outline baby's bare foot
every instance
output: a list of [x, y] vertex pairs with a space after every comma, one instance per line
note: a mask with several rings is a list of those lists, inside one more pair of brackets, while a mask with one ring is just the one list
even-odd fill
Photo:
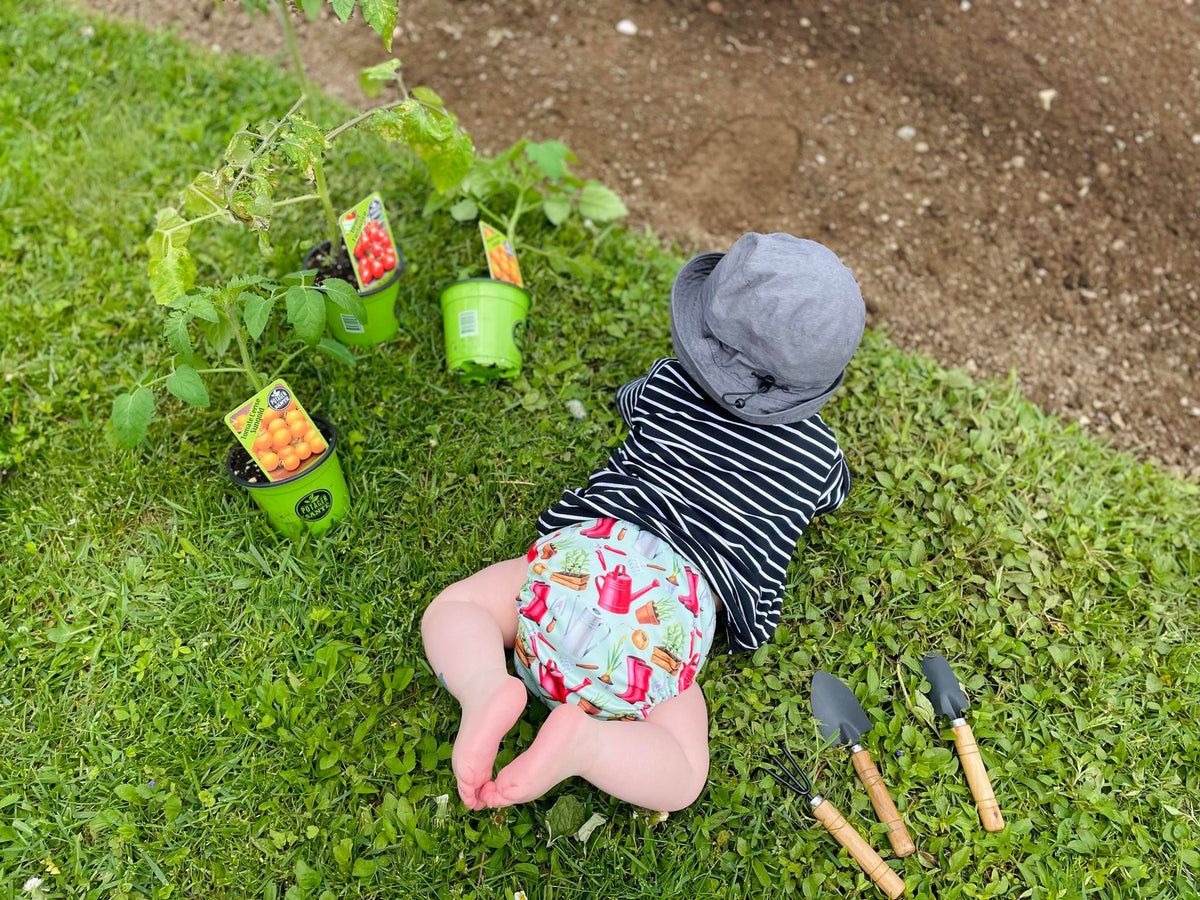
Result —
[[467, 807], [474, 810], [482, 809], [484, 805], [479, 795], [480, 788], [491, 779], [500, 741], [517, 720], [524, 708], [527, 696], [525, 685], [520, 679], [506, 674], [480, 690], [477, 697], [463, 704], [462, 716], [452, 755], [452, 768], [457, 780], [460, 797]]
[[489, 807], [500, 807], [530, 801], [541, 796], [564, 779], [580, 773], [587, 765], [594, 748], [587, 738], [587, 730], [596, 725], [583, 710], [573, 704], [564, 704], [554, 708], [540, 729], [532, 745], [497, 775], [496, 779], [483, 785], [478, 794], [483, 804]]

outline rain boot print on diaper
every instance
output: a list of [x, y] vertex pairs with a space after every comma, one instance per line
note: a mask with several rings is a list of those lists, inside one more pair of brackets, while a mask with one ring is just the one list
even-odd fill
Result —
[[[612, 719], [643, 719], [656, 704], [679, 694], [693, 683], [711, 644], [715, 621], [714, 604], [705, 578], [667, 544], [634, 524], [612, 519], [586, 521], [543, 538], [530, 547], [528, 579], [517, 600], [519, 618], [514, 653], [515, 669], [531, 691], [550, 706], [574, 702], [591, 715]], [[680, 594], [682, 574], [688, 592]]]

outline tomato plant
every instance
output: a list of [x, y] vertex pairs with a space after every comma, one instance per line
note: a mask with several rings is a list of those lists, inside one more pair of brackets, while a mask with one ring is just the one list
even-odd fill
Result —
[[[164, 374], [147, 373], [113, 402], [112, 432], [121, 444], [132, 447], [142, 440], [153, 417], [158, 387], [193, 406], [209, 406], [208, 376], [239, 373], [255, 393], [282, 374], [295, 357], [316, 350], [351, 366], [355, 359], [346, 347], [324, 334], [327, 304], [361, 319], [366, 313], [353, 285], [330, 277], [315, 288], [311, 269], [276, 278], [234, 273], [221, 284], [200, 284], [188, 244], [201, 225], [214, 221], [236, 224], [257, 234], [261, 251], [271, 253], [270, 230], [275, 212], [288, 206], [314, 202], [322, 212], [332, 263], [345, 252], [326, 176], [326, 160], [340, 137], [353, 129], [367, 128], [412, 152], [424, 162], [436, 192], [452, 191], [469, 171], [474, 157], [473, 142], [435, 92], [425, 87], [406, 88], [397, 59], [364, 70], [359, 81], [368, 97], [378, 97], [384, 85], [396, 84], [401, 98], [358, 113], [331, 127], [319, 125], [303, 113], [310, 94], [291, 21], [294, 8], [315, 19], [324, 5], [320, 0], [242, 0], [246, 9], [277, 14], [303, 90], [299, 99], [279, 117], [266, 116], [233, 134], [216, 166], [193, 177], [178, 202], [158, 209], [149, 240], [149, 283], [154, 299], [167, 311], [163, 334], [169, 353]], [[344, 24], [357, 8], [389, 49], [397, 12], [396, 0], [329, 0], [328, 5]], [[370, 240], [360, 259], [373, 282], [397, 266], [396, 253]], [[286, 466], [302, 442], [311, 455], [324, 443], [293, 440], [286, 447], [262, 446]]]
[[[482, 218], [503, 232], [514, 248], [546, 256], [556, 269], [578, 275], [587, 275], [588, 261], [578, 254], [555, 253], [521, 240], [518, 225], [526, 215], [540, 211], [550, 224], [558, 227], [574, 214], [588, 222], [608, 225], [627, 215], [628, 211], [618, 195], [599, 181], [582, 179], [571, 173], [570, 164], [579, 161], [564, 143], [554, 140], [537, 143], [521, 140], [493, 158], [475, 158], [470, 170], [453, 191], [431, 196], [425, 207], [426, 214], [446, 208], [457, 221], [467, 221]], [[600, 240], [606, 232], [600, 231], [596, 239]]]

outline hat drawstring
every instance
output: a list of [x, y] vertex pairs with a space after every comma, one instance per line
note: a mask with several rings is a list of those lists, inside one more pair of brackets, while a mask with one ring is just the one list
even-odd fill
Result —
[[[746, 398], [765, 393], [777, 386], [775, 377], [771, 375], [763, 375], [753, 371], [751, 375], [759, 379], [759, 384], [756, 390], [744, 392], [729, 392], [721, 395], [723, 402], [728, 403], [732, 402], [733, 406], [742, 410], [746, 404]], [[731, 402], [731, 398], [737, 398]]]

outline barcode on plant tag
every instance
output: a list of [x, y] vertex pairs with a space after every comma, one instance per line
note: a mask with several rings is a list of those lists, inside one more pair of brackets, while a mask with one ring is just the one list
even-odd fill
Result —
[[478, 321], [478, 310], [466, 310], [459, 313], [458, 319], [459, 329], [459, 338], [465, 338], [478, 336], [479, 332]]
[[356, 316], [342, 313], [341, 319], [344, 330], [348, 333], [360, 334], [365, 332], [364, 326]]

